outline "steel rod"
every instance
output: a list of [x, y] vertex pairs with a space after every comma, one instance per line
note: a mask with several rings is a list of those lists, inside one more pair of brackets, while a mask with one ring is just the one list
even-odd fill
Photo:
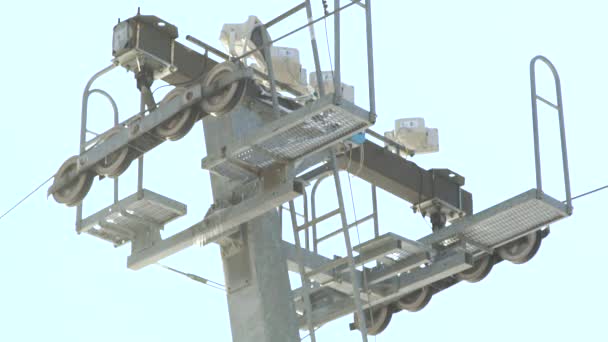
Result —
[[404, 146], [394, 141], [389, 139], [382, 135], [370, 129], [366, 129], [365, 132], [366, 133], [379, 140], [389, 145], [391, 145], [404, 152], [407, 154], [411, 154], [411, 151], [410, 151]]
[[299, 230], [303, 230], [311, 226], [315, 226], [319, 223], [340, 213], [340, 209], [336, 209], [323, 215], [317, 218], [318, 217], [313, 217], [313, 218], [310, 222], [306, 223], [298, 228]]
[[372, 190], [372, 200], [374, 220], [374, 237], [378, 238], [379, 234], [379, 221], [378, 217], [377, 196], [377, 191], [376, 187], [373, 183], [371, 186]]
[[306, 7], [307, 18], [310, 25], [309, 29], [312, 49], [315, 68], [315, 74], [317, 79], [317, 83], [319, 90], [319, 95], [324, 97], [325, 93], [325, 89], [324, 84], [322, 81], [322, 74], [320, 65], [320, 61], [316, 37], [314, 29], [314, 25], [310, 24], [313, 20], [312, 8], [310, 2], [310, 0], [306, 0], [304, 3]]
[[225, 60], [229, 60], [230, 56], [229, 55], [198, 39], [190, 35], [186, 35], [186, 40], [198, 46], [211, 52], [217, 56]]
[[367, 330], [365, 318], [365, 315], [362, 308], [362, 303], [360, 295], [360, 282], [355, 267], [349, 231], [347, 228], [347, 218], [344, 208], [344, 203], [335, 154], [331, 152], [330, 156], [333, 169], [333, 175], [339, 204], [341, 221], [343, 229], [347, 255], [349, 268], [351, 276], [353, 288], [353, 294], [356, 313], [358, 320], [358, 327], [361, 333], [363, 342], [367, 342]]
[[274, 25], [292, 15], [296, 13], [302, 9], [306, 6], [306, 2], [302, 2], [291, 9], [282, 14], [266, 23], [263, 27], [268, 28]]
[[[530, 70], [531, 92], [532, 106], [533, 126], [535, 154], [536, 176], [538, 196], [542, 196], [542, 183], [539, 136], [538, 115], [537, 100], [544, 102], [551, 106], [558, 111], [558, 117], [560, 129], [560, 139], [562, 155], [562, 162], [564, 178], [564, 184], [566, 196], [566, 202], [568, 213], [572, 213], [572, 199], [570, 185], [569, 167], [568, 163], [566, 138], [562, 96], [561, 91], [561, 83], [559, 75], [554, 65], [545, 57], [540, 55], [533, 58], [530, 63]], [[536, 62], [540, 60], [548, 66], [554, 78], [557, 102], [557, 106], [541, 97], [537, 95], [536, 86], [536, 79], [535, 70]]]
[[324, 179], [328, 177], [328, 175], [324, 175], [316, 180], [315, 184], [313, 186], [311, 193], [311, 211], [312, 219], [311, 223], [312, 227], [313, 243], [313, 252], [318, 253], [317, 229], [317, 225], [316, 208], [316, 194], [318, 187], [322, 181]]
[[[87, 124], [88, 106], [88, 100], [90, 93], [90, 89], [95, 80], [117, 67], [119, 65], [112, 64], [99, 71], [91, 77], [87, 83], [83, 92], [82, 102], [81, 107], [81, 127], [79, 147], [79, 152], [81, 155], [84, 151], [85, 153]], [[76, 230], [79, 230], [82, 219], [83, 210], [83, 206], [82, 201], [77, 205], [76, 216]]]
[[306, 188], [303, 185], [303, 195], [302, 195], [304, 210], [304, 225], [307, 227], [304, 229], [305, 233], [305, 246], [306, 250], [310, 250], [310, 228], [308, 216], [308, 201]]
[[[354, 1], [333, 11], [323, 16], [316, 19], [311, 22], [301, 26], [283, 35], [278, 38], [271, 41], [270, 43], [273, 44], [304, 29], [322, 20], [342, 11], [351, 6], [358, 3], [362, 0], [352, 0]], [[259, 48], [250, 51], [240, 56], [236, 57], [237, 60], [247, 57], [256, 52], [261, 50], [264, 47], [257, 47]]]
[[273, 112], [276, 118], [278, 118], [280, 113], [279, 111], [278, 98], [275, 77], [273, 67], [271, 50], [272, 44], [270, 44], [270, 38], [268, 33], [264, 27], [262, 33], [263, 51], [266, 62], [267, 69], [269, 78], [271, 95], [272, 99]]
[[376, 115], [375, 88], [374, 63], [373, 54], [373, 40], [372, 29], [371, 6], [371, 0], [365, 0], [366, 24], [367, 46], [367, 55], [368, 77], [368, 86], [369, 98], [370, 114], [374, 119]]
[[557, 110], [559, 110], [559, 106], [558, 106], [554, 104], [548, 100], [545, 99], [539, 95], [537, 95], [536, 98], [542, 102]]
[[[373, 218], [375, 214], [371, 214], [367, 216], [354, 222], [355, 223], [348, 224], [347, 229], [353, 228], [353, 227]], [[321, 242], [330, 238], [338, 234], [344, 230], [340, 228], [318, 239], [318, 242]]]
[[[334, 80], [334, 102], [337, 104], [341, 103], [342, 94], [341, 83], [341, 68], [340, 43], [341, 45], [340, 36], [340, 13], [338, 10], [334, 15]], [[339, 8], [340, 4], [340, 0], [334, 0], [334, 8]]]
[[309, 292], [310, 288], [310, 283], [308, 279], [305, 274], [305, 270], [304, 266], [298, 227], [296, 215], [295, 206], [293, 200], [289, 201], [290, 214], [294, 236], [295, 243], [298, 262], [298, 266], [302, 285], [302, 296], [304, 301], [306, 313], [305, 311], [304, 316], [305, 314], [310, 336], [312, 342], [316, 341], [314, 331], [314, 327], [312, 321], [312, 305], [311, 305]]
[[[138, 199], [142, 199], [143, 197], [143, 177], [144, 159], [144, 155], [142, 154], [138, 159], [138, 176], [137, 187]], [[145, 110], [145, 97], [143, 93], [141, 94], [140, 103], [140, 113], [143, 113]]]

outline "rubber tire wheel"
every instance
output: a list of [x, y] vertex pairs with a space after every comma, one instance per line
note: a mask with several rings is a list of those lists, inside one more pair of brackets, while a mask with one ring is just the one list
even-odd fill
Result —
[[[74, 206], [81, 202], [82, 200], [90, 190], [95, 175], [91, 172], [83, 172], [75, 180], [54, 192], [52, 195], [56, 202], [66, 205], [70, 207]], [[54, 182], [59, 181], [77, 168], [78, 156], [73, 156], [64, 162], [56, 173]]]
[[522, 264], [527, 262], [533, 258], [537, 253], [540, 247], [542, 239], [542, 232], [539, 230], [518, 239], [503, 246], [498, 249], [497, 254], [503, 259], [511, 262], [515, 264]]
[[[366, 326], [368, 335], [374, 336], [379, 334], [384, 331], [390, 322], [392, 316], [393, 310], [388, 306], [380, 306], [382, 307], [373, 308], [371, 312], [370, 309], [364, 310], [364, 313], [366, 321]], [[354, 323], [358, 330], [358, 318], [356, 312], [354, 315]], [[372, 322], [372, 317], [373, 319], [373, 325]]]
[[[184, 137], [192, 128], [198, 119], [199, 117], [198, 112], [193, 107], [182, 110], [172, 117], [168, 119], [155, 128], [155, 134], [166, 140], [176, 141]], [[185, 88], [174, 88], [162, 99], [161, 103], [165, 103], [185, 93]]]
[[485, 255], [475, 260], [472, 267], [455, 275], [456, 278], [460, 280], [464, 280], [471, 283], [475, 283], [480, 281], [484, 279], [490, 272], [493, 267], [494, 263], [494, 259], [493, 255]]
[[412, 312], [416, 312], [421, 310], [428, 305], [432, 297], [432, 293], [430, 287], [426, 286], [408, 294], [402, 297], [396, 302], [396, 306], [400, 309]]
[[[214, 115], [219, 115], [224, 114], [232, 110], [241, 100], [245, 92], [247, 80], [241, 80], [231, 84], [217, 94], [204, 98], [201, 103], [201, 106], [204, 112]], [[212, 68], [205, 76], [202, 82], [203, 89], [210, 88], [225, 75], [232, 73], [238, 70], [238, 66], [230, 61], [221, 63]]]

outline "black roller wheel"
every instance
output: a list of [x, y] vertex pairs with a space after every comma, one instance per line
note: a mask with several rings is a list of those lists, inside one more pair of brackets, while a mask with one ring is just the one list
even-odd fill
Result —
[[455, 275], [456, 279], [463, 280], [473, 283], [478, 282], [484, 279], [490, 272], [494, 264], [494, 257], [491, 255], [484, 255], [484, 256], [477, 258], [474, 262], [472, 267]]
[[[74, 206], [81, 202], [90, 189], [95, 175], [91, 172], [83, 172], [74, 179], [65, 185], [58, 189], [52, 194], [54, 199], [59, 203], [69, 206]], [[76, 172], [78, 160], [78, 156], [73, 156], [64, 163], [57, 172], [54, 179], [55, 183], [60, 182], [70, 175], [70, 173]]]
[[522, 264], [532, 259], [538, 251], [540, 247], [542, 239], [542, 232], [538, 230], [534, 232], [518, 239], [498, 248], [497, 253], [502, 259], [507, 260], [515, 264]]
[[[114, 152], [110, 154], [100, 161], [94, 168], [96, 173], [101, 176], [113, 178], [120, 176], [123, 172], [127, 170], [131, 163], [133, 159], [128, 146], [125, 146]], [[107, 136], [104, 140], [106, 140], [111, 137], [114, 133]]]
[[419, 289], [406, 295], [402, 297], [396, 302], [396, 306], [400, 309], [405, 310], [412, 312], [416, 312], [422, 310], [430, 301], [432, 297], [432, 292], [428, 286]]
[[[375, 308], [364, 310], [366, 325], [368, 335], [376, 335], [384, 331], [390, 322], [392, 315], [392, 310], [387, 306], [384, 306]], [[358, 318], [356, 312], [354, 315], [354, 322], [353, 326], [358, 330]]]

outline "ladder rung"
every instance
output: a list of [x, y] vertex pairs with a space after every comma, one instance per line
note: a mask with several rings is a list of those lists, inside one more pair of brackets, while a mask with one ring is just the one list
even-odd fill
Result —
[[[344, 230], [340, 228], [336, 230], [318, 239], [317, 238], [317, 243], [319, 243], [332, 237], [338, 234]], [[366, 221], [374, 217], [374, 214], [371, 214], [367, 216], [350, 224], [345, 229], [349, 229]]]
[[536, 95], [536, 98], [542, 102], [548, 105], [557, 110], [559, 110], [559, 106], [556, 105], [540, 96], [541, 95]]
[[323, 215], [309, 222], [298, 227], [297, 228], [298, 232], [303, 230], [309, 227], [336, 215], [340, 213], [340, 209], [336, 209]]

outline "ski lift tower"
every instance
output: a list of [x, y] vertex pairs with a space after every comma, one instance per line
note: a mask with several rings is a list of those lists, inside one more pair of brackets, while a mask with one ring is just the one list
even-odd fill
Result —
[[[201, 54], [177, 42], [178, 28], [155, 16], [137, 15], [114, 26], [113, 64], [93, 76], [84, 90], [79, 155], [69, 158], [60, 168], [49, 191], [57, 202], [77, 207], [76, 230], [120, 246], [131, 242], [127, 266], [135, 271], [194, 245], [220, 244], [233, 340], [238, 342], [263, 341], [300, 341], [298, 330], [307, 330], [314, 342], [316, 328], [340, 317], [355, 313], [351, 329], [359, 329], [363, 340], [384, 330], [395, 312], [421, 310], [434, 295], [463, 281], [476, 282], [484, 278], [494, 265], [505, 260], [521, 264], [535, 255], [548, 232], [548, 225], [572, 214], [560, 85], [556, 70], [548, 60], [539, 56], [532, 60], [531, 71], [537, 187], [474, 215], [471, 194], [463, 189], [465, 178], [448, 169], [425, 170], [401, 156], [418, 151], [436, 151], [436, 130], [425, 128], [422, 119], [399, 120], [395, 131], [382, 135], [370, 130], [376, 119], [372, 44], [371, 1], [334, 1], [333, 11], [313, 20], [310, 0], [305, 1], [265, 24], [252, 15], [245, 23], [225, 25], [220, 36], [229, 53], [224, 53], [189, 35], [186, 39], [204, 50]], [[186, 214], [186, 205], [143, 188], [143, 155], [163, 142], [177, 140], [186, 135], [198, 120], [203, 122], [207, 153], [201, 166], [210, 171], [214, 204], [201, 221], [172, 236], [161, 238], [160, 232], [167, 223]], [[340, 17], [343, 10], [360, 6], [365, 12], [369, 109], [354, 105], [350, 88], [341, 82]], [[539, 100], [557, 110], [560, 119], [566, 198], [560, 202], [542, 192], [536, 107]], [[380, 235], [376, 197], [377, 188], [390, 192], [430, 218], [434, 231], [422, 239], [412, 240], [392, 232]], [[120, 66], [134, 72], [141, 95], [141, 111], [121, 123], [116, 105], [107, 91], [91, 88], [95, 79]], [[346, 170], [371, 184], [372, 213], [354, 222], [348, 223], [339, 172]], [[87, 141], [87, 106], [89, 95], [100, 94], [112, 102], [115, 126]], [[334, 19], [334, 70], [329, 75], [321, 70], [313, 24], [330, 16]], [[309, 30], [315, 70], [308, 85], [295, 49], [275, 46], [282, 39], [305, 28]], [[114, 178], [114, 198], [107, 208], [83, 218], [83, 201], [95, 178]], [[535, 62], [547, 63], [556, 79], [557, 105], [535, 94]], [[323, 180], [334, 182], [338, 208], [319, 215], [315, 193]], [[138, 162], [138, 189], [133, 195], [118, 199], [118, 178], [136, 158]], [[305, 10], [307, 23], [273, 40], [268, 31], [274, 24]], [[374, 223], [374, 238], [352, 247], [349, 230], [367, 220]], [[319, 253], [319, 244], [330, 239], [342, 239], [346, 254], [332, 259]], [[280, 210], [288, 203], [295, 244], [283, 241]], [[176, 87], [158, 103], [149, 89], [155, 80], [162, 80]], [[322, 236], [317, 226], [333, 217], [340, 217], [339, 228]], [[299, 272], [303, 286], [291, 290], [287, 271]], [[303, 197], [304, 223], [298, 222], [294, 199]]]

